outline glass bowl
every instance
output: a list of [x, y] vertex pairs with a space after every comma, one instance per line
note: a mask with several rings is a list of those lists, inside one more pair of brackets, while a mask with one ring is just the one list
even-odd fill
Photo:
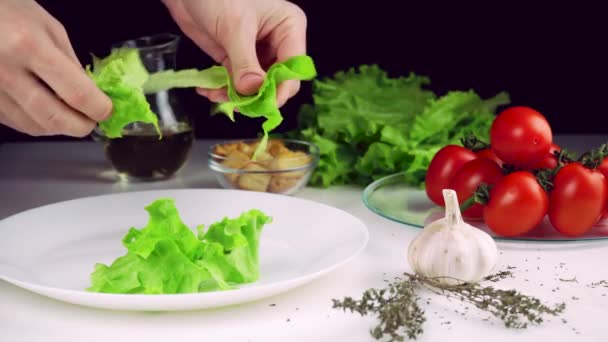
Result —
[[[431, 202], [424, 189], [411, 187], [406, 181], [405, 173], [401, 172], [392, 175], [386, 176], [375, 181], [368, 185], [363, 192], [362, 198], [365, 205], [368, 209], [383, 217], [410, 227], [422, 228], [431, 222], [444, 217], [444, 209]], [[608, 239], [608, 218], [599, 221], [595, 226], [582, 236], [570, 237], [559, 234], [551, 225], [546, 216], [538, 227], [523, 235], [507, 237], [495, 234], [486, 226], [482, 220], [473, 220], [465, 219], [466, 222], [486, 232], [495, 239], [505, 241], [511, 240], [516, 241], [555, 242], [575, 241], [604, 240]]]
[[295, 193], [307, 184], [314, 169], [318, 163], [319, 157], [319, 149], [315, 144], [299, 140], [270, 138], [266, 150], [260, 154], [254, 162], [251, 158], [259, 142], [258, 139], [235, 140], [211, 145], [208, 152], [210, 170], [214, 172], [218, 181], [222, 187], [230, 189], [237, 189], [290, 195]]

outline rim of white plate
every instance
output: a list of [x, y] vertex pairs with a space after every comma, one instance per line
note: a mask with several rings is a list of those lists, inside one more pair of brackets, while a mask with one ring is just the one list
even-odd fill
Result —
[[[294, 278], [273, 282], [258, 286], [253, 283], [230, 290], [173, 294], [121, 294], [89, 292], [84, 290], [76, 290], [27, 282], [0, 274], [0, 279], [28, 289], [50, 290], [59, 294], [66, 294], [87, 297], [121, 298], [127, 301], [143, 298], [153, 298], [157, 301], [162, 300], [171, 300], [178, 298], [185, 300], [192, 298], [214, 297], [218, 299], [225, 296], [229, 296], [236, 291], [240, 294], [245, 294], [251, 292], [257, 292], [263, 289], [283, 288], [284, 292], [308, 281], [322, 276], [334, 270], [343, 266], [359, 256], [368, 245], [369, 239], [369, 230], [361, 219], [342, 209], [309, 199], [289, 196], [287, 200], [311, 204], [340, 212], [358, 222], [358, 228], [363, 235], [363, 240], [360, 246], [346, 258], [339, 262], [314, 272], [304, 274]], [[221, 189], [191, 188], [185, 189], [172, 188], [168, 189], [160, 189], [133, 191], [109, 194], [86, 196], [46, 204], [31, 208], [8, 216], [0, 220], [0, 224], [27, 213], [54, 206], [63, 205], [88, 199], [116, 197], [141, 194], [179, 192], [208, 192], [237, 193], [247, 196], [258, 196], [274, 198], [284, 198], [288, 196], [279, 194], [257, 192], [235, 189]]]

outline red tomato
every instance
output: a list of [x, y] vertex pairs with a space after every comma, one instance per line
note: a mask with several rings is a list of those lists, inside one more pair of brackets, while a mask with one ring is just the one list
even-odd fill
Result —
[[489, 201], [484, 208], [483, 216], [485, 222], [490, 229], [495, 233], [502, 236], [515, 236], [523, 234], [535, 228], [542, 220], [546, 214], [549, 206], [548, 195], [538, 182], [532, 173], [525, 171], [517, 171], [505, 176], [491, 188]]
[[447, 188], [451, 179], [461, 166], [471, 160], [476, 159], [476, 155], [471, 151], [461, 146], [455, 145], [447, 145], [438, 151], [433, 158], [428, 168], [425, 179], [425, 189], [428, 196], [436, 205], [444, 206], [444, 202], [442, 190]]
[[553, 180], [553, 189], [549, 196], [550, 203], [549, 208], [549, 219], [554, 228], [566, 236], [578, 236], [587, 232], [599, 219], [602, 215], [605, 209], [608, 190], [608, 184], [603, 174], [597, 170], [587, 168], [578, 162], [574, 162], [562, 167]]
[[495, 119], [492, 124], [490, 132], [490, 144], [495, 153], [504, 163], [519, 167], [525, 167], [542, 158], [548, 151], [552, 142], [552, 131], [550, 126], [544, 116], [535, 110], [528, 107], [516, 106], [507, 109], [500, 113]]
[[535, 160], [535, 162], [531, 164], [526, 166], [525, 169], [531, 170], [534, 169], [539, 169], [543, 168], [554, 169], [557, 165], [557, 159], [553, 154], [547, 153], [544, 155], [539, 159]]
[[536, 160], [531, 164], [526, 166], [525, 169], [531, 170], [534, 169], [539, 169], [543, 168], [554, 169], [557, 165], [557, 158], [554, 153], [561, 151], [561, 147], [553, 143], [549, 147], [548, 153], [544, 154], [541, 158]]
[[[499, 181], [503, 176], [502, 169], [492, 160], [485, 158], [478, 158], [470, 161], [463, 165], [452, 178], [448, 187], [456, 191], [459, 202], [461, 204], [473, 195], [477, 188], [482, 182], [487, 184], [492, 185]], [[483, 207], [479, 204], [475, 204], [462, 213], [463, 217], [468, 218], [482, 218], [483, 214]]]
[[552, 143], [550, 144], [549, 153], [554, 155], [556, 153], [554, 152], [559, 152], [561, 151], [561, 147], [558, 145], [554, 143]]
[[491, 148], [486, 148], [475, 152], [477, 158], [486, 158], [494, 161], [497, 165], [501, 167], [503, 166], [503, 162], [499, 159]]
[[[602, 162], [598, 168], [599, 171], [603, 174], [607, 181], [608, 181], [608, 157], [605, 157]], [[604, 217], [608, 218], [608, 199], [607, 197], [606, 203], [606, 207], [604, 213]]]
[[608, 157], [605, 157], [602, 162], [598, 168], [598, 169], [608, 180]]

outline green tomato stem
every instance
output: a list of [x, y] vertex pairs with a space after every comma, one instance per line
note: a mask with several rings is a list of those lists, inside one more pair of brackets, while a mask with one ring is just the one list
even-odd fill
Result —
[[467, 210], [473, 206], [475, 203], [476, 205], [476, 200], [475, 195], [472, 195], [472, 196], [465, 200], [460, 206], [460, 210], [463, 212]]

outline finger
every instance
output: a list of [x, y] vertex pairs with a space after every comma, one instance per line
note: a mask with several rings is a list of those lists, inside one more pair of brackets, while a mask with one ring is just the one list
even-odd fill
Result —
[[86, 74], [82, 68], [78, 67], [64, 54], [49, 42], [40, 47], [45, 53], [40, 55], [38, 58], [33, 58], [29, 66], [34, 73], [44, 82], [62, 99], [70, 106], [95, 121], [101, 121], [105, 119], [110, 115], [112, 108], [111, 100], [102, 92]]
[[163, 1], [168, 10], [173, 18], [180, 19], [175, 21], [183, 32], [202, 50], [217, 62], [219, 63], [226, 58], [226, 52], [217, 42], [212, 39], [210, 34], [204, 29], [204, 26], [190, 20], [191, 17], [188, 13], [194, 10], [193, 9], [185, 7], [182, 1], [173, 1], [169, 7], [168, 1]]
[[47, 134], [46, 130], [40, 125], [28, 116], [23, 111], [16, 102], [15, 102], [4, 92], [0, 91], [0, 122], [20, 132], [34, 136], [39, 136]]
[[221, 63], [226, 57], [226, 53], [224, 49], [212, 39], [210, 35], [205, 32], [203, 28], [197, 27], [183, 27], [182, 29], [195, 44], [215, 61]]
[[287, 100], [296, 95], [300, 88], [300, 81], [294, 80], [288, 80], [281, 83], [277, 88], [277, 103], [278, 107], [282, 107], [287, 101]]
[[224, 38], [222, 42], [226, 50], [230, 65], [230, 69], [234, 82], [236, 90], [240, 93], [246, 95], [251, 95], [257, 92], [263, 82], [265, 73], [259, 63], [256, 52], [257, 26], [252, 20], [245, 19], [238, 23], [234, 23], [226, 32], [223, 36]]
[[267, 71], [276, 61], [276, 52], [274, 48], [266, 41], [262, 40], [257, 43], [257, 56], [262, 68]]
[[196, 91], [201, 95], [207, 97], [210, 101], [219, 103], [220, 102], [226, 102], [229, 100], [227, 94], [227, 92], [225, 88], [219, 89], [200, 89], [200, 88]]
[[69, 59], [73, 61], [76, 65], [81, 66], [80, 62], [77, 57], [72, 46], [67, 33], [63, 25], [56, 19], [40, 6], [36, 6], [35, 10], [42, 19], [45, 25], [46, 31], [53, 41], [53, 42]]
[[304, 12], [296, 6], [292, 14], [288, 19], [283, 21], [271, 32], [270, 39], [271, 46], [272, 46], [276, 49], [277, 61], [281, 62], [291, 57], [306, 54], [306, 33], [307, 21]]
[[[78, 66], [81, 67], [80, 61], [76, 55], [70, 41], [67, 33], [62, 25], [53, 23], [53, 24], [48, 25], [47, 31], [52, 38], [54, 43], [58, 49], [62, 52], [72, 61]], [[54, 22], [57, 20], [52, 18]]]
[[67, 105], [62, 101], [42, 84], [32, 75], [24, 72], [16, 79], [14, 87], [10, 90], [6, 90], [11, 97], [29, 117], [41, 126], [50, 134], [62, 134], [77, 137], [83, 137], [89, 134], [95, 128], [95, 122]]

